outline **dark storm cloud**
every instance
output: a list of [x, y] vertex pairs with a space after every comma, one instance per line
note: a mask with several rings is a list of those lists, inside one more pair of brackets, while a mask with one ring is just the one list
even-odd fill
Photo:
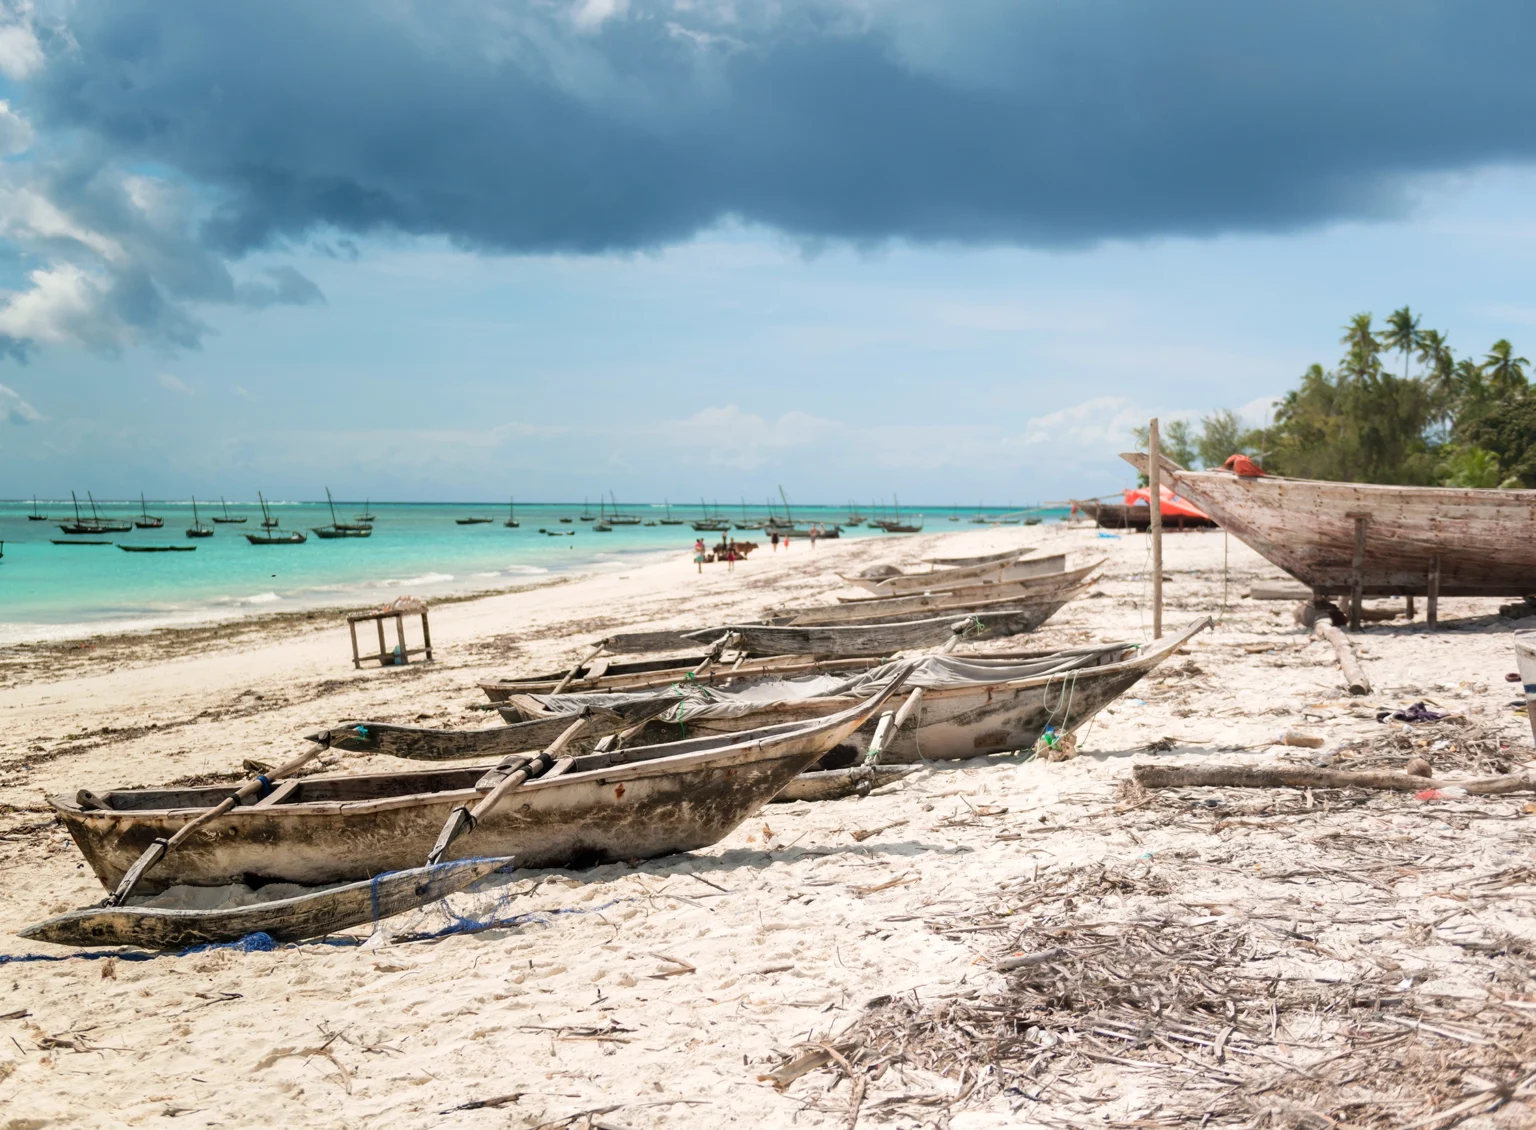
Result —
[[1536, 151], [1536, 85], [1525, 56], [1536, 32], [1536, 7], [1527, 3], [1077, 0], [936, 0], [930, 3], [531, 3], [270, 1], [239, 5], [153, 0], [87, 0], [67, 8], [67, 33], [43, 37], [47, 60], [23, 100], [41, 131], [80, 131], [114, 160], [173, 170], [216, 194], [201, 238], [227, 256], [322, 229], [443, 234], [466, 246], [503, 251], [604, 251], [666, 244], [730, 216], [815, 239], [1001, 242], [1060, 247], [1107, 238], [1290, 228], [1340, 218], [1396, 215], [1415, 176], [1530, 158]]

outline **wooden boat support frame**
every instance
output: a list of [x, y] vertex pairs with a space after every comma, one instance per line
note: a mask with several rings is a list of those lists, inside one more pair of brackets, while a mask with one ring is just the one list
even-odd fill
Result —
[[[407, 646], [403, 623], [404, 616], [413, 612], [374, 610], [348, 614], [347, 619], [351, 641], [354, 669], [360, 669], [363, 660], [377, 660], [381, 666], [395, 666], [396, 654], [388, 649], [385, 636], [384, 620], [394, 619], [397, 634], [400, 665], [408, 664], [412, 654], [424, 654], [426, 662], [433, 662], [433, 655], [427, 609], [423, 606], [420, 613], [423, 641], [423, 648], [412, 649]], [[360, 655], [357, 634], [357, 624], [372, 621], [377, 629], [379, 652], [376, 656]]]

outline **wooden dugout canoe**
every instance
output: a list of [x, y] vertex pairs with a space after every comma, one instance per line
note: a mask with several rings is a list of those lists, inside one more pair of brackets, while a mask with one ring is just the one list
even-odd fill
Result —
[[986, 584], [998, 584], [1059, 574], [1064, 570], [1066, 557], [1064, 553], [1039, 558], [971, 567], [938, 570], [874, 579], [845, 579], [877, 597], [891, 597], [949, 590]]
[[[844, 605], [804, 610], [788, 621], [793, 626], [832, 625], [849, 622], [874, 623], [891, 623], [941, 616], [971, 615], [981, 623], [983, 630], [967, 633], [967, 640], [1031, 632], [1067, 603], [1087, 590], [1089, 585], [1064, 586], [1041, 595], [983, 600], [947, 600], [940, 597], [903, 598], [902, 602], [892, 602], [893, 606], [876, 609], [856, 608]], [[916, 602], [904, 607], [894, 607], [908, 599]]]
[[[713, 844], [762, 807], [792, 779], [870, 721], [902, 679], [861, 702], [797, 726], [743, 727], [728, 736], [703, 736], [661, 752], [640, 748], [573, 758], [519, 788], [449, 849], [449, 859], [514, 856], [519, 867], [583, 866], [684, 852]], [[254, 887], [277, 881], [314, 885], [351, 882], [421, 866], [454, 806], [474, 803], [487, 793], [476, 784], [491, 765], [369, 774], [315, 776], [287, 781], [258, 802], [237, 807], [186, 841], [144, 876], [139, 889], [149, 894], [174, 885], [219, 886], [241, 881]], [[104, 808], [81, 805], [81, 796], [48, 798], [98, 879], [110, 891], [145, 850], [233, 793], [232, 786], [112, 791], [95, 798]]]
[[[566, 685], [571, 690], [614, 690], [664, 686], [681, 680], [709, 684], [721, 680], [768, 673], [791, 675], [840, 668], [855, 670], [874, 660], [854, 657], [834, 660], [813, 660], [803, 656], [773, 656], [742, 660], [738, 663], [722, 659], [689, 678], [689, 672], [694, 671], [707, 658], [703, 653], [672, 658], [611, 664], [601, 657], [578, 668], [576, 676]], [[501, 702], [516, 693], [550, 693], [565, 679], [567, 672], [561, 671], [519, 678], [483, 682], [479, 684], [491, 702]]]
[[786, 655], [851, 656], [889, 655], [899, 651], [931, 647], [942, 643], [957, 632], [964, 634], [980, 626], [968, 624], [965, 615], [941, 616], [935, 618], [893, 623], [864, 623], [797, 627], [788, 625], [742, 624], [707, 629], [694, 635], [695, 640], [713, 639], [726, 632], [733, 633], [738, 637], [737, 648], [751, 655], [770, 656]]
[[[1404, 486], [1330, 482], [1269, 476], [1249, 480], [1224, 471], [1188, 471], [1164, 459], [1163, 471], [1176, 491], [1209, 513], [1236, 537], [1320, 595], [1343, 595], [1352, 591], [1356, 517], [1364, 518], [1363, 596], [1428, 595], [1437, 568], [1439, 596], [1522, 596], [1536, 593], [1536, 491]], [[1121, 457], [1145, 473], [1145, 453], [1125, 453]]]
[[[884, 760], [895, 763], [959, 759], [1031, 749], [1048, 724], [1063, 732], [1074, 731], [1212, 623], [1205, 617], [1178, 634], [1149, 645], [1119, 644], [1069, 649], [1034, 658], [1039, 673], [1020, 678], [980, 678], [962, 685], [928, 689], [920, 706], [897, 733], [886, 740]], [[662, 717], [646, 723], [633, 741], [659, 744], [681, 735], [723, 734], [774, 723], [788, 723], [826, 715], [846, 708], [848, 698], [831, 696], [763, 702], [759, 708], [733, 717], [690, 716], [682, 723]], [[572, 717], [556, 700], [515, 696], [503, 711], [510, 716]], [[861, 757], [873, 735], [875, 725], [872, 719], [843, 744]], [[1003, 669], [1020, 662], [1017, 658], [962, 656], [966, 663]]]
[[1081, 583], [1104, 563], [1100, 559], [1072, 570], [1058, 571], [1045, 575], [993, 584], [970, 584], [950, 589], [940, 587], [926, 592], [895, 595], [853, 597], [837, 596], [837, 606], [855, 615], [861, 612], [878, 613], [886, 610], [909, 609], [924, 607], [920, 602], [969, 601], [984, 601], [1012, 598], [1026, 601], [1038, 596], [1042, 597], [1060, 589]]
[[236, 941], [259, 931], [279, 943], [305, 940], [383, 919], [457, 892], [513, 861], [495, 858], [460, 860], [386, 874], [376, 878], [325, 890], [323, 899], [314, 892], [232, 908], [208, 910], [156, 907], [139, 905], [83, 908], [37, 923], [18, 932], [23, 938], [73, 946], [129, 945], [155, 949], [176, 949], [193, 945]]
[[1031, 548], [1023, 548], [965, 557], [927, 557], [919, 559], [924, 563], [934, 566], [947, 568], [985, 565], [1027, 557], [1036, 551]]

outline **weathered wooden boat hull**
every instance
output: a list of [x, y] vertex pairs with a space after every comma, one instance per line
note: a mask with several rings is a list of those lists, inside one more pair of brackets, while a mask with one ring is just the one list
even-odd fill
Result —
[[[1067, 733], [1086, 722], [1212, 622], [1207, 617], [1182, 632], [1143, 648], [1128, 646], [1106, 647], [1098, 652], [1098, 664], [1073, 671], [1013, 681], [985, 682], [927, 691], [919, 709], [887, 743], [884, 760], [898, 764], [920, 760], [950, 760], [1031, 749], [1047, 725]], [[651, 720], [630, 740], [651, 744], [708, 734], [726, 734], [754, 727], [788, 724], [826, 715], [848, 706], [845, 698], [827, 697], [764, 703], [761, 709], [736, 717], [694, 717], [682, 723]], [[872, 719], [839, 746], [840, 755], [857, 757], [866, 752], [876, 725]], [[502, 711], [513, 717], [517, 709], [535, 713], [544, 706], [520, 696]]]
[[[1352, 590], [1356, 516], [1366, 517], [1361, 591], [1367, 596], [1428, 595], [1438, 562], [1438, 596], [1522, 596], [1536, 593], [1536, 491], [1394, 486], [1267, 477], [1247, 480], [1225, 472], [1189, 472], [1168, 463], [1164, 471], [1176, 491], [1213, 516], [1236, 537], [1320, 595], [1344, 595]], [[1147, 456], [1135, 452], [1121, 457], [1144, 470]]]
[[[449, 849], [449, 857], [515, 856], [520, 867], [579, 866], [664, 855], [705, 847], [719, 840], [873, 716], [892, 691], [888, 689], [849, 709], [767, 734], [745, 733], [712, 742], [706, 737], [660, 756], [645, 747], [576, 759], [569, 771], [537, 778], [520, 787]], [[140, 889], [150, 893], [174, 885], [223, 885], [238, 881], [254, 887], [277, 880], [312, 885], [357, 881], [422, 864], [453, 808], [485, 796], [476, 784], [489, 765], [362, 775], [316, 776], [293, 781], [261, 802], [236, 807], [169, 854], [141, 880]], [[234, 791], [231, 787], [109, 792], [100, 798], [109, 808], [84, 808], [71, 798], [51, 797], [53, 806], [98, 878], [108, 890], [156, 839], [165, 838]]]
[[851, 656], [889, 655], [899, 651], [936, 646], [964, 627], [966, 618], [962, 615], [895, 623], [797, 627], [786, 625], [735, 625], [708, 629], [691, 635], [695, 642], [731, 631], [739, 638], [737, 648], [751, 655], [768, 656], [786, 655]]
[[923, 563], [944, 568], [957, 568], [971, 566], [983, 566], [1000, 562], [1011, 561], [1030, 556], [1035, 550], [1028, 548], [1022, 548], [979, 555], [956, 557], [930, 557], [920, 558]]
[[1000, 584], [1059, 574], [1065, 569], [1065, 553], [1045, 557], [986, 566], [936, 570], [926, 573], [906, 574], [883, 578], [856, 578], [850, 582], [879, 598], [944, 591], [984, 584]]
[[311, 892], [290, 898], [219, 910], [176, 909], [144, 906], [94, 907], [71, 912], [22, 929], [19, 937], [73, 946], [130, 945], [153, 949], [175, 949], [195, 945], [236, 941], [259, 931], [280, 943], [305, 940], [386, 918], [457, 892], [514, 861], [506, 858], [460, 860], [380, 875], [372, 879], [325, 890], [323, 900]]
[[1058, 606], [1090, 587], [1083, 584], [1066, 584], [1041, 592], [1029, 592], [1011, 596], [958, 598], [945, 594], [912, 598], [869, 606], [840, 605], [790, 611], [784, 622], [794, 626], [829, 625], [852, 622], [883, 623], [906, 619], [923, 619], [946, 615], [962, 615], [1053, 604]]
[[1004, 638], [1033, 632], [1087, 587], [1080, 586], [1055, 593], [1048, 599], [1025, 602], [1006, 600], [956, 608], [899, 613], [861, 618], [863, 622], [873, 625], [903, 623], [935, 616], [959, 616], [971, 621], [971, 626], [964, 635], [967, 642]]
[[[690, 676], [706, 657], [702, 654], [681, 657], [608, 664], [600, 658], [581, 668], [567, 686], [570, 691], [644, 689], [685, 681], [712, 685], [718, 682], [771, 673], [792, 677], [796, 675], [831, 670], [856, 670], [875, 661], [874, 657], [848, 657], [831, 660], [817, 660], [799, 656], [774, 656], [718, 662]], [[550, 694], [565, 678], [566, 672], [552, 672], [526, 678], [484, 682], [478, 685], [492, 702], [504, 702], [513, 694]]]
[[913, 594], [857, 597], [839, 596], [837, 605], [803, 611], [830, 614], [834, 609], [838, 615], [857, 617], [865, 613], [921, 609], [925, 607], [941, 607], [949, 602], [967, 603], [1013, 599], [1026, 602], [1037, 597], [1046, 597], [1060, 589], [1079, 584], [1102, 564], [1100, 559], [1072, 570], [1054, 572], [1046, 575], [994, 584], [968, 585], [951, 589], [938, 588], [932, 591]]

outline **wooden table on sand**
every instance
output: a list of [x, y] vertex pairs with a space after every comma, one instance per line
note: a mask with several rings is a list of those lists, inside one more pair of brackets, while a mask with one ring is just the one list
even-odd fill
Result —
[[[347, 619], [351, 641], [354, 668], [359, 670], [363, 659], [377, 659], [381, 666], [399, 665], [408, 664], [411, 654], [424, 654], [428, 663], [433, 659], [427, 608], [423, 602], [411, 601], [347, 615]], [[379, 651], [377, 656], [360, 656], [357, 634], [357, 624], [374, 621], [377, 631]], [[420, 615], [424, 646], [416, 650], [407, 647], [403, 624], [404, 615]], [[398, 643], [398, 654], [386, 647], [384, 622], [390, 619], [395, 621]]]

